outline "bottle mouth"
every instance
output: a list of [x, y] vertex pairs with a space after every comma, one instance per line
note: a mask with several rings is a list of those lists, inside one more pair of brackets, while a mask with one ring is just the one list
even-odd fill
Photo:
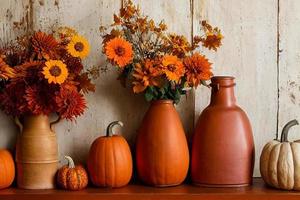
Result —
[[213, 81], [214, 80], [233, 80], [236, 78], [232, 76], [214, 76], [210, 79]]
[[235, 81], [234, 83], [235, 77], [231, 76], [213, 76], [211, 79], [212, 85], [217, 85], [221, 87], [228, 87], [235, 86]]
[[162, 99], [160, 100], [154, 100], [150, 103], [155, 104], [173, 104], [173, 100], [167, 99]]

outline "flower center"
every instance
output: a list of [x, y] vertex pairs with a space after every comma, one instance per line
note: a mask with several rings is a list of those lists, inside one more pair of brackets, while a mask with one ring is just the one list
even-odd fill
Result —
[[194, 74], [198, 74], [202, 73], [202, 70], [197, 68], [193, 68], [192, 71]]
[[172, 72], [174, 72], [176, 70], [176, 66], [173, 64], [171, 64], [167, 66], [168, 70]]
[[123, 56], [125, 52], [125, 49], [122, 47], [118, 47], [115, 49], [115, 53], [119, 56]]
[[52, 66], [50, 70], [49, 70], [51, 75], [57, 77], [61, 74], [61, 70], [60, 67], [59, 67], [55, 65], [56, 66]]
[[75, 50], [80, 52], [83, 51], [84, 47], [84, 46], [81, 42], [77, 42], [74, 46]]

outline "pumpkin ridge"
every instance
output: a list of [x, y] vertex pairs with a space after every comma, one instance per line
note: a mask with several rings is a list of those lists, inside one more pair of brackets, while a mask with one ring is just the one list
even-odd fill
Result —
[[[277, 144], [275, 144], [271, 151], [269, 160], [268, 173], [268, 177], [271, 184], [273, 186], [277, 188], [278, 188], [278, 156], [277, 154], [275, 158], [273, 159], [275, 160], [270, 160], [275, 156], [271, 156], [274, 155], [276, 153], [277, 153], [279, 154], [281, 146], [281, 144], [279, 143]], [[276, 164], [276, 168], [274, 165], [274, 171], [270, 170], [271, 167], [270, 166], [272, 162], [275, 162]], [[274, 173], [271, 173], [275, 171], [276, 177], [275, 175], [276, 179], [277, 180], [273, 180], [272, 176], [273, 177], [274, 177]], [[277, 151], [277, 147], [279, 148], [278, 152]]]
[[[0, 165], [0, 166], [3, 166], [3, 170], [4, 169], [3, 171], [8, 171], [7, 170], [5, 166], [7, 165], [3, 162], [2, 156], [0, 156], [0, 164], [1, 163], [3, 163], [2, 165], [1, 164]], [[3, 178], [4, 177], [5, 181], [4, 179], [2, 184], [1, 179], [0, 180], [0, 185], [4, 184], [4, 187], [0, 187], [0, 189], [1, 189], [6, 187], [6, 181], [7, 183], [6, 178], [7, 177], [3, 176], [0, 177]], [[0, 171], [2, 171], [1, 168], [0, 169]]]
[[[98, 174], [101, 169], [101, 166], [99, 166], [95, 163], [94, 159], [96, 158], [94, 157], [99, 158], [99, 150], [97, 149], [95, 150], [94, 150], [92, 154], [92, 158], [90, 158], [93, 162], [92, 161], [92, 165], [97, 165], [94, 167], [97, 167], [97, 170], [89, 170], [92, 171], [92, 175], [91, 176], [92, 180], [95, 179], [94, 182], [97, 183], [98, 186], [99, 181]], [[96, 145], [97, 141], [98, 143], [98, 138], [93, 144], [94, 145]], [[89, 166], [92, 168], [93, 168], [93, 166]], [[95, 151], [95, 156], [93, 156], [94, 154]], [[92, 149], [94, 149], [93, 147]], [[105, 176], [105, 173], [104, 174]]]
[[271, 161], [270, 163], [271, 154], [273, 150], [277, 144], [276, 144], [272, 145], [272, 146], [268, 156], [268, 161], [267, 165], [268, 163], [267, 168], [267, 174], [266, 174], [268, 181], [270, 185], [274, 185], [274, 182], [273, 184], [272, 180], [270, 176], [270, 173], [268, 173], [270, 171], [268, 170], [270, 166]]
[[294, 172], [293, 177], [294, 181], [293, 188], [294, 190], [295, 188], [296, 183], [295, 185], [296, 180], [295, 182], [296, 178], [296, 172], [295, 171], [296, 167], [296, 163], [294, 159], [296, 159], [296, 156], [293, 148], [292, 143], [290, 143], [290, 147], [292, 152], [293, 160], [292, 158], [293, 162], [293, 166]]
[[[116, 160], [115, 144], [115, 142], [112, 142], [113, 138], [111, 140], [112, 147], [113, 159], [113, 163], [114, 163], [113, 165], [115, 165], [117, 161]], [[117, 176], [115, 175], [117, 174], [116, 171], [116, 167], [114, 166], [112, 172], [113, 173], [112, 180], [112, 186], [114, 186], [117, 181], [116, 180]]]
[[[291, 146], [291, 144], [289, 141], [288, 145], [292, 155], [292, 160], [291, 158], [292, 164], [293, 167], [291, 168], [293, 171], [293, 178], [289, 181], [292, 181], [292, 190], [294, 187], [295, 183], [294, 179], [295, 181], [294, 176], [295, 178], [295, 164], [294, 159], [293, 150]], [[297, 123], [298, 125], [298, 121], [296, 121]]]
[[277, 180], [277, 184], [274, 185], [278, 188], [280, 188], [279, 183], [279, 177], [280, 179], [278, 171], [279, 161], [278, 163], [279, 159], [279, 156], [282, 149], [282, 146], [280, 142], [279, 146], [280, 144], [279, 152], [277, 156], [276, 163], [277, 163], [276, 168], [276, 173], [277, 171], [276, 176]]
[[[107, 147], [106, 142], [102, 142], [104, 143], [104, 149], [103, 147], [104, 151], [104, 161], [103, 166], [107, 166], [106, 165], [107, 161], [106, 163], [107, 155], [105, 152], [106, 152], [106, 145]], [[106, 167], [104, 167], [104, 174], [105, 186], [107, 186], [107, 173], [106, 175], [107, 172]]]

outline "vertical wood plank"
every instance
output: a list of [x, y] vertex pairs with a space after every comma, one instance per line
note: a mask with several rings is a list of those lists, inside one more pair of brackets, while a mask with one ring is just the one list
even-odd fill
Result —
[[[103, 135], [107, 124], [113, 120], [120, 120], [124, 122], [125, 126], [122, 132], [132, 145], [135, 139], [136, 131], [149, 104], [146, 103], [142, 95], [134, 95], [131, 90], [122, 88], [117, 80], [117, 74], [115, 68], [110, 66], [108, 72], [101, 75], [97, 82], [96, 88], [96, 94], [93, 94], [88, 97], [88, 105], [89, 109], [84, 116], [78, 119], [76, 124], [64, 122], [57, 126], [56, 128], [59, 141], [60, 157], [66, 154], [71, 155], [77, 160], [84, 161], [91, 143], [96, 137]], [[110, 1], [100, 0], [83, 1], [77, 0], [58, 0], [56, 1], [35, 1], [33, 6], [34, 10], [34, 29], [47, 30], [54, 26], [63, 25], [71, 26], [75, 28], [90, 41], [92, 45], [91, 54], [86, 62], [86, 66], [99, 65], [103, 65], [105, 59], [101, 52], [101, 41], [98, 29], [100, 25], [106, 25], [112, 23], [112, 14], [118, 11], [121, 5], [121, 0], [116, 0]], [[188, 36], [190, 35], [190, 29], [191, 25], [190, 20], [189, 0], [182, 1], [178, 0], [175, 5], [171, 0], [155, 4], [151, 1], [135, 1], [140, 4], [143, 11], [158, 20], [163, 19], [169, 24], [172, 31], [177, 31]], [[193, 98], [183, 99], [183, 102], [178, 107], [179, 112], [183, 113], [182, 116], [185, 128], [191, 130], [193, 119]]]
[[[134, 0], [133, 2], [140, 5], [141, 10], [144, 14], [148, 15], [152, 18], [158, 23], [163, 19], [168, 26], [168, 31], [171, 33], [175, 33], [186, 36], [190, 41], [191, 37], [192, 24], [191, 5], [189, 0], [169, 0], [159, 1], [155, 1]], [[192, 132], [193, 128], [194, 113], [194, 94], [191, 90], [186, 97], [183, 96], [180, 103], [176, 107], [180, 115], [187, 135], [190, 136]]]
[[[1, 4], [0, 9], [0, 46], [13, 40], [17, 37], [27, 32], [31, 27], [31, 9], [29, 0], [20, 1], [6, 0], [2, 0], [0, 4]], [[0, 148], [9, 148], [13, 149], [18, 131], [11, 118], [7, 117], [3, 112], [0, 112], [0, 125], [1, 129], [0, 134]]]
[[[239, 1], [233, 0], [194, 0], [194, 32], [196, 35], [199, 30], [199, 20], [207, 19], [213, 25], [219, 26], [225, 37], [223, 41], [224, 45], [219, 49], [217, 53], [207, 53], [208, 57], [213, 63], [215, 75], [232, 75], [236, 77], [236, 96], [239, 104], [247, 113], [251, 121], [255, 140], [256, 150], [256, 161], [254, 175], [259, 177], [259, 157], [263, 146], [266, 142], [275, 138], [277, 118], [277, 65], [276, 61], [277, 55], [277, 0], [267, 0], [263, 1], [255, 0], [251, 1], [243, 0]], [[196, 90], [196, 107], [195, 111], [197, 116], [209, 102], [210, 91], [205, 88]], [[208, 51], [204, 50], [205, 54]]]
[[[117, 80], [117, 73], [114, 67], [109, 66], [108, 72], [101, 74], [100, 78], [96, 81], [96, 93], [88, 95], [88, 109], [82, 117], [78, 118], [76, 124], [64, 121], [55, 128], [58, 135], [60, 158], [64, 155], [71, 155], [78, 161], [85, 161], [89, 148], [93, 140], [97, 137], [104, 135], [106, 126], [113, 120], [119, 120], [123, 121], [125, 125], [121, 132], [129, 140], [133, 142], [136, 125], [139, 121], [145, 109], [141, 98], [134, 98], [128, 90], [122, 88]], [[121, 0], [115, 0], [111, 1], [99, 0], [84, 1], [78, 0], [61, 0], [59, 1], [45, 1], [41, 4], [37, 0], [34, 5], [34, 11], [35, 29], [48, 30], [54, 26], [59, 26], [63, 25], [73, 27], [88, 39], [91, 45], [91, 50], [90, 54], [85, 62], [86, 67], [97, 65], [104, 66], [105, 62], [105, 58], [102, 54], [101, 39], [99, 31], [99, 26], [111, 24], [113, 20], [113, 13], [117, 12], [121, 6]]]
[[[57, 128], [57, 132], [59, 139], [60, 157], [66, 154], [72, 155], [77, 160], [84, 161], [91, 143], [98, 136], [103, 135], [107, 124], [113, 120], [121, 120], [126, 124], [122, 132], [132, 145], [135, 139], [136, 131], [148, 106], [142, 95], [134, 95], [131, 90], [122, 88], [116, 79], [117, 75], [116, 70], [111, 66], [106, 74], [102, 74], [96, 85], [97, 89], [95, 94], [88, 96], [88, 105], [89, 109], [84, 116], [78, 119], [76, 125], [71, 123], [63, 122]], [[110, 24], [112, 21], [112, 14], [118, 11], [121, 5], [121, 1], [117, 0], [111, 1], [80, 1], [63, 0], [59, 1], [35, 1], [34, 6], [34, 29], [47, 30], [54, 26], [65, 25], [73, 27], [79, 30], [81, 34], [88, 38], [92, 45], [91, 54], [86, 62], [86, 66], [99, 65], [104, 65], [105, 59], [101, 52], [101, 41], [98, 29], [100, 25]], [[139, 2], [143, 11], [147, 11], [156, 19], [166, 19], [166, 22], [172, 25], [171, 31], [179, 31], [183, 34], [189, 36], [189, 26], [184, 23], [190, 19], [189, 10], [189, 2], [182, 3], [182, 1], [178, 1], [180, 6], [174, 4], [170, 7], [171, 2], [162, 2], [158, 5], [148, 1], [146, 2]], [[193, 106], [193, 99], [183, 100], [183, 103], [179, 106], [179, 112], [183, 113], [182, 118], [186, 128], [191, 130], [192, 126]], [[181, 10], [182, 6], [186, 6], [187, 9]]]
[[[299, 28], [300, 20], [300, 2], [296, 0], [286, 0], [284, 1], [280, 0], [279, 3], [279, 48], [280, 52], [279, 57], [279, 78], [278, 76], [279, 84], [279, 123], [278, 130], [280, 135], [282, 130], [282, 129], [285, 124], [292, 119], [296, 119], [300, 121], [300, 53], [300, 32]], [[296, 128], [292, 128], [289, 134], [289, 140], [292, 141], [300, 138], [299, 127], [294, 127]]]

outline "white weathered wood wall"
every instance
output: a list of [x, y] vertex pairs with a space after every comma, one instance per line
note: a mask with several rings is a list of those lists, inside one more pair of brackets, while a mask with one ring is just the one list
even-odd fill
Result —
[[[199, 21], [204, 19], [221, 28], [225, 37], [223, 47], [215, 54], [203, 50], [214, 64], [215, 75], [232, 75], [236, 77], [236, 95], [239, 103], [247, 113], [252, 123], [256, 147], [256, 159], [255, 176], [259, 176], [258, 163], [259, 155], [263, 145], [268, 141], [274, 139], [287, 121], [299, 117], [300, 113], [300, 18], [300, 2], [296, 0], [191, 0], [134, 0], [140, 4], [142, 11], [157, 20], [164, 19], [169, 26], [170, 30], [184, 35], [191, 39], [193, 35], [199, 33]], [[0, 42], [6, 42], [25, 32], [39, 29], [47, 31], [53, 27], [63, 25], [74, 27], [92, 43], [91, 54], [85, 62], [87, 66], [104, 64], [104, 58], [101, 52], [101, 41], [98, 29], [100, 25], [106, 25], [112, 23], [112, 14], [118, 11], [122, 4], [121, 0], [0, 0]], [[107, 73], [103, 73], [97, 81], [97, 92], [88, 96], [88, 109], [85, 115], [77, 120], [77, 124], [66, 122], [59, 124], [56, 129], [59, 141], [60, 156], [67, 154], [72, 156], [78, 161], [84, 161], [91, 143], [96, 137], [104, 134], [106, 125], [113, 120], [122, 120], [125, 124], [123, 134], [133, 146], [137, 128], [148, 105], [141, 96], [132, 94], [130, 89], [123, 89], [116, 80], [117, 75], [115, 68], [110, 68]], [[177, 107], [185, 127], [188, 137], [192, 134], [193, 125], [199, 114], [209, 102], [210, 90], [205, 88], [200, 88], [190, 93]], [[12, 148], [18, 131], [11, 120], [1, 112], [0, 117], [0, 148]], [[291, 133], [291, 139], [296, 138], [298, 130], [294, 129]]]

